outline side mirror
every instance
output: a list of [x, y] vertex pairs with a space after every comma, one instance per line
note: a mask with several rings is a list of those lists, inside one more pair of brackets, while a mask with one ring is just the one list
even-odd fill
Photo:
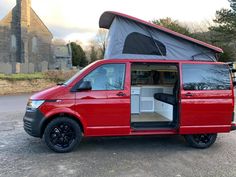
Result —
[[76, 90], [81, 91], [92, 90], [92, 86], [90, 81], [84, 81], [78, 86], [80, 87]]

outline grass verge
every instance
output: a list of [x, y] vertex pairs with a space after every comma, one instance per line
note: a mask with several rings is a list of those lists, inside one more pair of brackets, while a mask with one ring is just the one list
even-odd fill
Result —
[[28, 80], [40, 79], [44, 79], [44, 74], [42, 73], [34, 73], [30, 74], [0, 74], [0, 79], [4, 80], [13, 81]]
[[66, 71], [52, 70], [54, 71], [40, 72], [36, 73], [22, 74], [23, 73], [17, 74], [0, 74], [0, 78], [1, 80], [16, 81], [32, 80], [39, 79], [44, 79], [49, 80], [53, 82], [63, 82], [73, 76], [77, 71], [75, 70]]

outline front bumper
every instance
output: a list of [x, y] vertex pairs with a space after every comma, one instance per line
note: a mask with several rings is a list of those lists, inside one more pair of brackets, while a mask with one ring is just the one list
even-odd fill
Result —
[[40, 137], [42, 136], [41, 129], [43, 124], [44, 116], [38, 109], [36, 110], [26, 110], [26, 111], [25, 115], [23, 119], [24, 125], [24, 130], [30, 135], [34, 137]]

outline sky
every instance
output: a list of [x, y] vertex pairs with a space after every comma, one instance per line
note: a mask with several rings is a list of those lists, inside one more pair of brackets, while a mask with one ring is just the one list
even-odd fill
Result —
[[[199, 24], [204, 21], [208, 21], [214, 18], [216, 10], [223, 8], [229, 8], [229, 2], [226, 0], [32, 0], [32, 7], [50, 30], [53, 34], [55, 38], [62, 38], [68, 41], [75, 41], [77, 40], [85, 44], [95, 36], [98, 29], [98, 23], [100, 15], [105, 11], [116, 11], [130, 15], [148, 21], [161, 18], [170, 17], [175, 20], [185, 23], [195, 23]], [[0, 20], [15, 6], [16, 0], [0, 0]]]

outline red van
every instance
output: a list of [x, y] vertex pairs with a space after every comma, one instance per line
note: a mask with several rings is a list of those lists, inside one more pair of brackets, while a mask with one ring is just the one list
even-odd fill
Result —
[[[111, 136], [161, 135], [171, 135], [178, 134], [183, 135], [190, 145], [197, 148], [206, 148], [212, 145], [215, 141], [218, 133], [225, 133], [236, 129], [234, 121], [234, 90], [228, 65], [216, 61], [217, 54], [223, 51], [218, 48], [172, 31], [117, 12], [105, 12], [100, 19], [100, 27], [110, 29], [107, 49], [104, 60], [97, 61], [89, 65], [67, 81], [62, 84], [35, 94], [29, 100], [24, 118], [24, 129], [30, 135], [36, 137], [43, 137], [49, 148], [57, 152], [69, 152], [81, 141], [82, 137]], [[125, 31], [121, 31], [125, 28], [119, 28], [120, 25], [126, 25]], [[157, 38], [160, 34], [165, 36]], [[204, 53], [196, 53], [198, 50]], [[185, 56], [181, 60], [181, 55]]]

